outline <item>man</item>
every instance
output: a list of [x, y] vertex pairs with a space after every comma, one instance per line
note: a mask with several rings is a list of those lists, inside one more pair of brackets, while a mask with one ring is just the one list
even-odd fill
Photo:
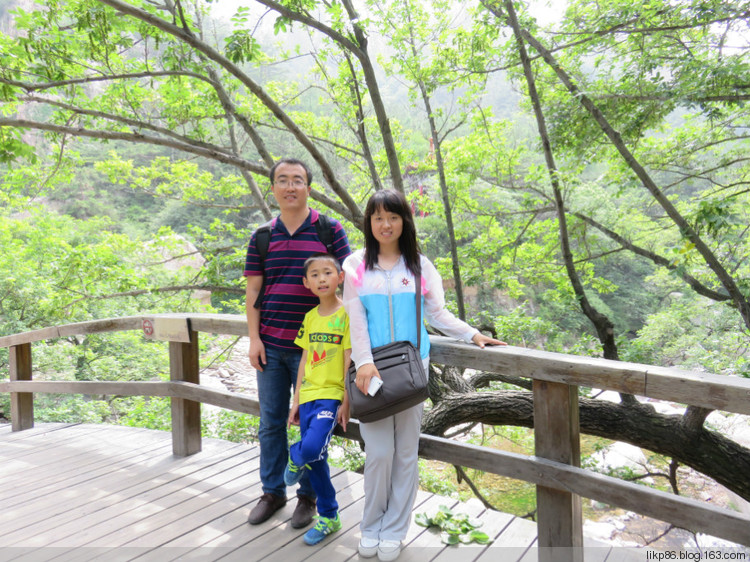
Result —
[[[292, 387], [295, 383], [302, 352], [294, 341], [306, 313], [318, 304], [318, 299], [304, 286], [302, 273], [305, 260], [314, 253], [329, 251], [341, 262], [351, 253], [346, 234], [338, 221], [330, 218], [331, 248], [327, 248], [321, 240], [315, 223], [319, 221], [320, 214], [308, 206], [312, 173], [304, 163], [295, 159], [282, 159], [269, 170], [272, 190], [281, 212], [270, 224], [270, 239], [266, 256], [263, 260], [256, 244], [258, 229], [253, 235], [248, 247], [244, 274], [246, 278], [246, 305], [250, 343], [249, 359], [257, 374], [260, 415], [259, 439], [261, 451], [260, 472], [263, 494], [248, 516], [248, 523], [255, 525], [267, 520], [287, 502], [283, 475], [288, 461], [287, 422]], [[315, 494], [307, 478], [302, 478], [297, 495], [298, 501], [291, 520], [292, 528], [302, 528], [310, 523], [315, 513]], [[262, 290], [262, 301], [258, 309], [254, 305]]]

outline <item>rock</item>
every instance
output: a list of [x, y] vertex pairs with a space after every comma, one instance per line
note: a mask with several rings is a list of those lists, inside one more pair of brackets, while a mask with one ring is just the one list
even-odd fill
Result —
[[728, 414], [714, 411], [706, 418], [706, 425], [727, 436], [743, 446], [750, 447], [750, 416], [735, 414]]
[[612, 391], [603, 391], [599, 389], [592, 388], [591, 395], [597, 399], [614, 403], [620, 403], [620, 396], [618, 392]]
[[586, 520], [583, 526], [584, 535], [590, 538], [610, 541], [617, 530], [615, 526], [609, 523], [603, 522], [597, 522]]
[[626, 443], [617, 442], [606, 448], [593, 454], [592, 459], [596, 462], [599, 467], [606, 470], [610, 470], [625, 467], [635, 470], [644, 468], [647, 464], [647, 460], [644, 454], [640, 448]]
[[658, 413], [666, 415], [684, 415], [685, 407], [677, 407], [671, 404], [666, 402], [656, 401], [650, 401], [649, 404], [653, 406]]

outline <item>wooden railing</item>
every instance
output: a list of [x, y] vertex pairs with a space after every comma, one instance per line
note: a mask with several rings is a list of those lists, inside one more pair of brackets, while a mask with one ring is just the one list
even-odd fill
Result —
[[[431, 359], [436, 363], [516, 375], [533, 379], [535, 451], [534, 457], [469, 445], [422, 434], [419, 456], [530, 482], [537, 485], [538, 546], [542, 547], [539, 558], [581, 560], [583, 550], [581, 496], [738, 543], [750, 546], [750, 518], [728, 510], [581, 469], [578, 415], [578, 386], [593, 387], [735, 413], [750, 414], [750, 380], [519, 348], [510, 346], [481, 349], [446, 338], [432, 337]], [[0, 392], [10, 392], [12, 429], [16, 431], [34, 427], [33, 393], [164, 396], [172, 398], [172, 429], [173, 453], [183, 456], [201, 451], [200, 403], [259, 416], [258, 402], [248, 396], [204, 387], [199, 384], [198, 333], [244, 336], [248, 333], [245, 318], [239, 315], [173, 314], [117, 318], [60, 326], [0, 338], [0, 347], [10, 347], [10, 382], [0, 382]], [[32, 381], [32, 343], [61, 337], [125, 330], [141, 330], [146, 338], [169, 341], [170, 361], [170, 382]], [[359, 425], [352, 420], [343, 436], [360, 441]]]

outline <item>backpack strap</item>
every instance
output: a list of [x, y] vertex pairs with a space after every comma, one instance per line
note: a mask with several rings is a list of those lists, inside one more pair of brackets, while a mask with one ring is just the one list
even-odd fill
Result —
[[255, 302], [253, 306], [258, 310], [261, 306], [266, 286], [266, 279], [265, 270], [263, 263], [268, 253], [272, 233], [272, 229], [275, 223], [275, 219], [272, 219], [259, 227], [256, 232], [255, 239], [255, 246], [260, 258], [261, 265], [263, 268], [263, 278], [262, 285]]
[[318, 219], [315, 223], [317, 234], [319, 239], [325, 246], [327, 251], [330, 255], [334, 255], [333, 240], [333, 230], [330, 219], [325, 214], [319, 214]]

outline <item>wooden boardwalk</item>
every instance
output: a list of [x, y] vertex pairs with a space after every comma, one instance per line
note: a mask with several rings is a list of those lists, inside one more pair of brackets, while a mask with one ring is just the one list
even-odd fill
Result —
[[[170, 432], [101, 425], [71, 424], [38, 424], [34, 429], [13, 433], [9, 424], [0, 425], [0, 560], [36, 561], [135, 560], [235, 560], [326, 561], [358, 560], [359, 523], [363, 507], [363, 476], [333, 468], [333, 478], [340, 504], [343, 529], [319, 545], [310, 548], [301, 541], [304, 530], [293, 530], [289, 523], [295, 501], [291, 501], [267, 523], [253, 527], [246, 523], [247, 513], [260, 495], [258, 447], [204, 438], [202, 452], [189, 457], [172, 456]], [[420, 491], [414, 512], [432, 512], [444, 504], [482, 520], [482, 529], [495, 540], [488, 548], [477, 545], [443, 546], [437, 533], [412, 524], [400, 561], [536, 561], [536, 524], [513, 516], [485, 509], [475, 500], [458, 506], [456, 501]], [[645, 560], [645, 554], [592, 543], [585, 551], [585, 561]]]

